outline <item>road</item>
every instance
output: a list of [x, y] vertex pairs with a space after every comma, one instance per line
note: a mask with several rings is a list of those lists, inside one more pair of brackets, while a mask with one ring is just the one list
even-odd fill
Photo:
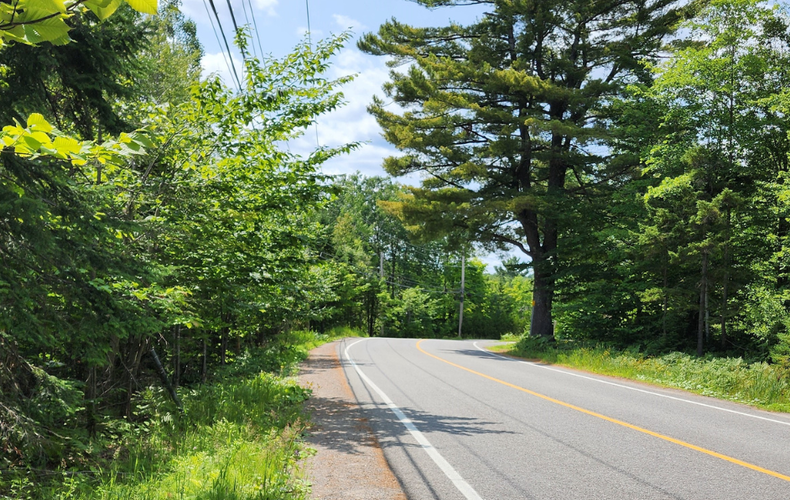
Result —
[[410, 499], [563, 499], [735, 499], [790, 500], [790, 417], [678, 391], [503, 357], [482, 349], [493, 341], [426, 340], [373, 338], [345, 340], [337, 345], [349, 384], [370, 421], [390, 465]]

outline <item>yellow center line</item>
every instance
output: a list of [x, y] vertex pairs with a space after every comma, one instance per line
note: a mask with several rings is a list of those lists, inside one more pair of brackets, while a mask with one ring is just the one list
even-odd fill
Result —
[[726, 455], [698, 446], [637, 426], [564, 402], [530, 390], [504, 381], [457, 364], [423, 350], [419, 345], [426, 339], [422, 339], [415, 344], [418, 350], [431, 357], [455, 367], [531, 395], [573, 410], [637, 431], [714, 457], [753, 470], [790, 482], [790, 477]]

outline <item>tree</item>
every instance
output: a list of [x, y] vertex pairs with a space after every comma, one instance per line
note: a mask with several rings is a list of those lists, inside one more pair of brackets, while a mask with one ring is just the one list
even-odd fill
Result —
[[64, 45], [40, 44], [34, 46], [18, 43], [4, 48], [0, 54], [0, 64], [5, 66], [4, 84], [0, 89], [0, 122], [10, 123], [14, 118], [22, 123], [31, 112], [41, 113], [61, 131], [75, 134], [84, 139], [104, 139], [139, 127], [146, 112], [146, 104], [180, 103], [189, 99], [189, 88], [199, 80], [202, 51], [196, 37], [194, 24], [185, 20], [178, 10], [178, 2], [172, 0], [164, 3], [157, 16], [143, 16], [126, 5], [122, 5], [111, 18], [100, 20], [90, 11], [75, 13], [68, 20], [72, 42]]
[[71, 41], [69, 34], [71, 27], [67, 22], [72, 15], [88, 9], [101, 20], [110, 17], [123, 3], [127, 3], [136, 11], [154, 15], [157, 11], [157, 0], [97, 0], [17, 0], [13, 2], [3, 2], [0, 8], [0, 50], [5, 45], [12, 42], [34, 45], [44, 42], [61, 45], [65, 45]]
[[[247, 60], [247, 88], [236, 94], [214, 78], [191, 90], [188, 101], [151, 109], [146, 115], [146, 129], [96, 143], [64, 136], [38, 112], [0, 131], [4, 148], [0, 160], [0, 432], [3, 441], [0, 464], [70, 467], [69, 457], [85, 456], [72, 451], [100, 430], [98, 415], [133, 417], [132, 397], [145, 375], [145, 355], [157, 341], [175, 332], [192, 354], [203, 346], [203, 363], [209, 358], [221, 363], [229, 352], [238, 352], [243, 339], [253, 343], [268, 325], [287, 320], [299, 295], [282, 291], [306, 273], [312, 263], [306, 248], [313, 225], [309, 216], [325, 192], [325, 179], [316, 169], [324, 161], [354, 147], [320, 148], [303, 157], [279, 150], [279, 144], [302, 133], [319, 114], [336, 108], [343, 100], [336, 88], [349, 79], [325, 80], [321, 75], [345, 38], [340, 36], [310, 48], [305, 43], [283, 60]], [[42, 411], [50, 382], [67, 394], [57, 411]]]
[[384, 93], [404, 109], [392, 112], [378, 97], [369, 108], [385, 131], [385, 138], [406, 154], [385, 160], [385, 170], [396, 176], [419, 171], [428, 175], [421, 188], [412, 188], [410, 197], [390, 208], [410, 224], [417, 225], [424, 234], [441, 236], [459, 228], [488, 246], [514, 246], [530, 257], [534, 271], [534, 309], [531, 334], [553, 338], [552, 308], [557, 274], [563, 263], [561, 241], [585, 230], [577, 221], [587, 219], [590, 209], [585, 200], [605, 187], [612, 186], [635, 165], [632, 156], [608, 156], [610, 138], [608, 104], [630, 83], [652, 79], [642, 64], [653, 59], [678, 22], [695, 12], [695, 4], [671, 0], [612, 2], [608, 0], [555, 2], [416, 0], [426, 7], [486, 4], [491, 10], [469, 27], [414, 28], [392, 20], [381, 27], [377, 35], [366, 34], [359, 43], [361, 49], [371, 54], [392, 56], [391, 67], [408, 64], [403, 72], [393, 71]]
[[[381, 208], [381, 204], [397, 200], [404, 192], [404, 188], [388, 179], [380, 177], [366, 177], [357, 174], [336, 178], [333, 185], [336, 195], [318, 214], [320, 223], [329, 231], [320, 250], [322, 257], [345, 278], [338, 280], [346, 285], [341, 295], [343, 313], [338, 314], [336, 321], [346, 321], [348, 325], [364, 329], [372, 336], [381, 332], [381, 319], [389, 307], [400, 307], [396, 299], [407, 290], [417, 287], [427, 289], [426, 293], [441, 293], [442, 273], [441, 258], [445, 252], [440, 241], [423, 245], [411, 241], [409, 233], [400, 221]], [[356, 276], [356, 283], [352, 286], [349, 272]]]
[[[144, 45], [140, 56], [142, 69], [139, 80], [133, 84], [136, 100], [124, 103], [127, 113], [138, 111], [140, 100], [160, 105], [166, 103], [174, 105], [189, 101], [191, 87], [199, 82], [202, 69], [200, 65], [204, 52], [197, 37], [197, 29], [194, 21], [188, 19], [179, 11], [181, 0], [164, 0], [161, 5], [158, 14], [147, 20], [152, 27], [152, 33]], [[142, 120], [137, 117], [136, 122]]]
[[[649, 188], [645, 196], [650, 218], [643, 223], [644, 231], [674, 236], [674, 265], [695, 262], [699, 279], [687, 280], [698, 292], [696, 351], [701, 356], [706, 345], [712, 345], [712, 327], [718, 327], [720, 349], [729, 345], [732, 322], [746, 310], [753, 309], [753, 300], [766, 301], [765, 289], [775, 289], [777, 295], [783, 295], [785, 270], [784, 255], [787, 213], [779, 193], [788, 162], [788, 126], [777, 101], [787, 88], [788, 21], [779, 11], [751, 0], [715, 0], [687, 25], [688, 37], [676, 41], [673, 56], [660, 66], [656, 84], [649, 92], [655, 108], [663, 110], [659, 130], [663, 134], [645, 156], [646, 172], [661, 183]], [[742, 295], [757, 292], [754, 298]], [[671, 221], [667, 214], [677, 214]]]

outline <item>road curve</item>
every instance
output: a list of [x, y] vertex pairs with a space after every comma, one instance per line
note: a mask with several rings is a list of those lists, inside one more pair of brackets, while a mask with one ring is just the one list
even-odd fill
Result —
[[790, 417], [682, 392], [503, 357], [482, 349], [493, 341], [467, 341], [372, 338], [344, 340], [337, 346], [350, 387], [370, 421], [392, 469], [410, 499], [502, 500], [507, 499], [694, 499], [790, 500]]

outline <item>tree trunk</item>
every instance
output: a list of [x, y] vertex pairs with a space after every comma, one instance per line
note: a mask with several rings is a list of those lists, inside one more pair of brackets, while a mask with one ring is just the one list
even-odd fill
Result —
[[201, 380], [204, 384], [207, 379], [207, 339], [204, 337], [202, 340], [202, 351], [203, 349], [202, 357]]
[[84, 394], [86, 414], [86, 429], [90, 437], [95, 437], [97, 424], [95, 403], [96, 399], [97, 377], [97, 373], [96, 368], [92, 366], [88, 370], [88, 377], [86, 383]]
[[461, 275], [460, 298], [459, 315], [458, 334], [458, 338], [462, 338], [463, 315], [464, 311], [465, 287], [465, 254], [466, 253], [462, 252], [461, 269]]
[[699, 312], [697, 338], [697, 348], [696, 352], [698, 356], [702, 356], [704, 352], [704, 345], [706, 325], [707, 305], [707, 283], [708, 261], [708, 254], [707, 250], [703, 250], [702, 257], [702, 263], [700, 289], [699, 306]]
[[180, 335], [181, 325], [176, 325], [174, 329], [174, 343], [173, 366], [173, 385], [178, 388], [180, 384], [180, 366], [181, 362], [180, 357]]
[[127, 347], [124, 364], [126, 382], [125, 380], [126, 391], [124, 405], [125, 414], [128, 419], [133, 419], [132, 397], [138, 387], [137, 376], [138, 378], [141, 361], [144, 354], [147, 350], [148, 343], [147, 339], [138, 337], [130, 337], [127, 341]]
[[665, 340], [667, 335], [667, 324], [668, 302], [668, 266], [669, 264], [668, 249], [664, 248], [664, 257], [665, 259], [662, 271], [663, 283], [663, 292], [662, 315], [662, 340]]
[[706, 344], [710, 345], [711, 341], [710, 324], [710, 318], [709, 295], [709, 287], [706, 282], [704, 299], [705, 321], [705, 340]]
[[226, 362], [227, 340], [227, 328], [223, 327], [221, 331], [220, 338], [220, 364], [225, 366]]
[[396, 270], [396, 265], [397, 255], [391, 246], [391, 252], [392, 260], [391, 264], [390, 287], [390, 291], [391, 299], [395, 300], [396, 290], [395, 282]]
[[722, 350], [726, 349], [727, 339], [728, 294], [728, 289], [730, 278], [730, 240], [731, 218], [731, 210], [728, 206], [726, 213], [726, 217], [725, 221], [726, 225], [725, 233], [724, 262], [725, 274], [723, 280], [722, 305], [721, 316], [721, 331], [720, 346]]
[[163, 384], [180, 411], [183, 413], [183, 407], [177, 394], [167, 375], [163, 365], [155, 350], [155, 348], [152, 344], [149, 353], [156, 367], [158, 373]]
[[534, 269], [533, 296], [533, 304], [530, 328], [530, 336], [537, 337], [541, 337], [554, 340], [554, 328], [552, 314], [552, 306], [554, 291], [550, 284], [550, 280], [537, 265]]

